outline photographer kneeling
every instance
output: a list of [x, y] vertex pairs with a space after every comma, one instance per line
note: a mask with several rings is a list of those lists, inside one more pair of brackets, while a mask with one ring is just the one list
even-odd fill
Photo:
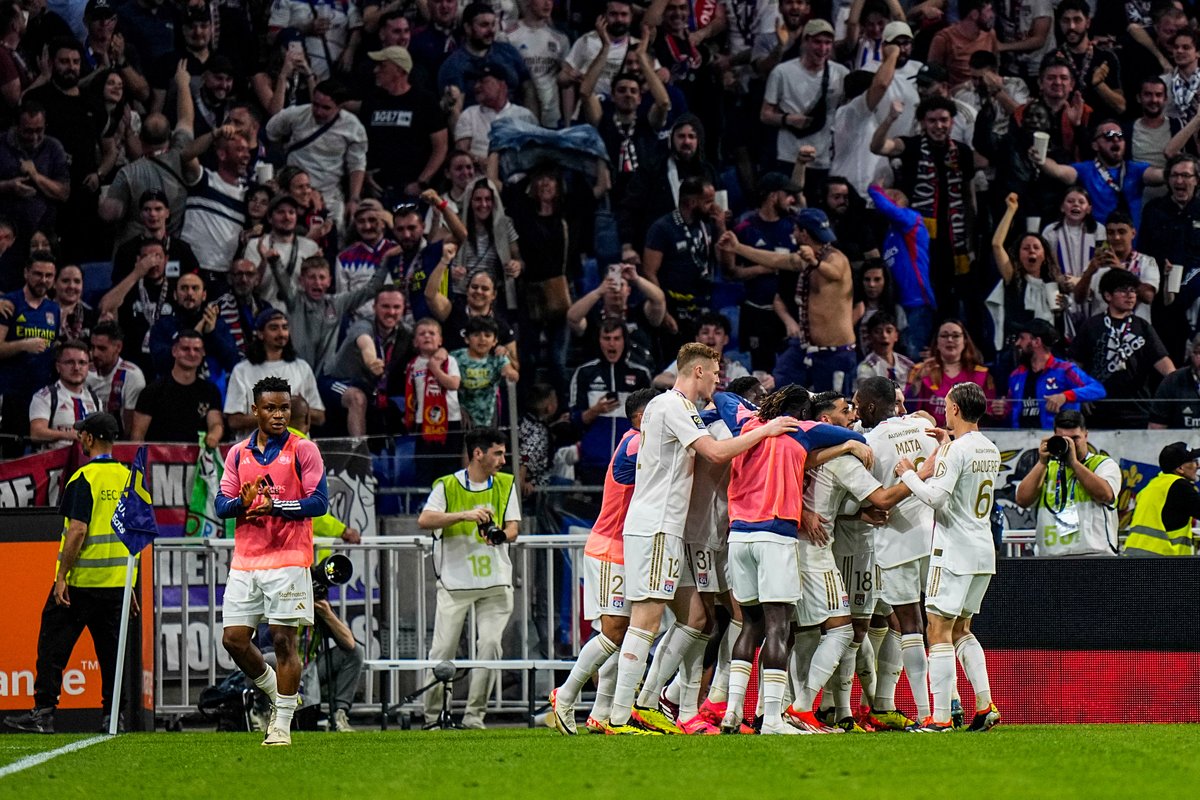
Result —
[[[437, 479], [417, 522], [422, 529], [433, 530], [435, 572], [438, 577], [437, 602], [429, 660], [454, 659], [467, 612], [474, 608], [477, 633], [476, 658], [483, 661], [502, 658], [501, 640], [513, 608], [512, 567], [507, 544], [517, 538], [521, 514], [513, 475], [499, 471], [506, 459], [506, 438], [495, 428], [480, 428], [469, 431], [465, 438], [469, 460], [467, 468]], [[497, 671], [472, 670], [466, 711], [462, 719], [462, 727], [483, 729], [486, 707]], [[430, 725], [438, 719], [442, 704], [442, 687], [439, 683], [426, 694], [425, 719]]]
[[1116, 555], [1118, 551], [1118, 519], [1116, 503], [1121, 488], [1122, 474], [1118, 463], [1110, 457], [1089, 449], [1086, 425], [1082, 414], [1075, 410], [1060, 411], [1054, 419], [1053, 435], [1042, 439], [1039, 449], [1039, 459], [1018, 485], [1015, 496], [1016, 503], [1025, 509], [1037, 504], [1036, 533], [1036, 556], [1092, 555]]

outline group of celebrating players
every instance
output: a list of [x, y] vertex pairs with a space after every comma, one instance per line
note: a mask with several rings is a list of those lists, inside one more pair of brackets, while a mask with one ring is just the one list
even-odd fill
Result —
[[[718, 393], [719, 352], [691, 342], [679, 350], [677, 382], [667, 393], [644, 390], [629, 395], [625, 410], [634, 427], [620, 440], [606, 476], [601, 512], [584, 549], [585, 616], [599, 622], [599, 632], [585, 644], [567, 680], [551, 693], [548, 722], [566, 736], [577, 733], [576, 706], [583, 688], [595, 675], [597, 693], [585, 725], [589, 732], [620, 735], [749, 733], [806, 734], [891, 730], [946, 733], [965, 723], [958, 698], [956, 656], [975, 693], [975, 713], [966, 730], [985, 732], [1002, 718], [992, 699], [983, 649], [970, 630], [996, 566], [990, 518], [1000, 462], [999, 450], [977, 430], [987, 401], [975, 383], [957, 384], [946, 399], [947, 430], [937, 428], [927, 413], [906, 414], [895, 384], [883, 377], [861, 381], [851, 402], [834, 391], [814, 394], [794, 384], [765, 396], [754, 377], [740, 378]], [[706, 699], [699, 698], [706, 649], [717, 626], [716, 603], [727, 606], [732, 618], [722, 638]], [[902, 671], [906, 672], [917, 711], [916, 722], [897, 709], [894, 695]], [[756, 656], [759, 670], [758, 712], [745, 716], [743, 708]], [[659, 643], [648, 673], [645, 667], [668, 606], [676, 618]], [[850, 707], [855, 674], [863, 690], [857, 714]]]

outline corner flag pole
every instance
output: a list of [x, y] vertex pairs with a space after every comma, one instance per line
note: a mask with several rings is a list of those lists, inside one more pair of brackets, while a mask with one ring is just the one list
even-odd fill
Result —
[[136, 566], [136, 556], [132, 553], [127, 556], [126, 572], [121, 615], [121, 624], [118, 642], [118, 648], [111, 709], [107, 735], [114, 736], [118, 733], [120, 703], [124, 678], [124, 670], [132, 601], [133, 585], [133, 577]]

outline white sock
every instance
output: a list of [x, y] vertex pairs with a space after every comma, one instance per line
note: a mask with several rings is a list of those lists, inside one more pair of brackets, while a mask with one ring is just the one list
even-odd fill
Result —
[[840, 661], [853, 639], [853, 629], [851, 625], [844, 625], [825, 632], [812, 658], [806, 683], [802, 690], [797, 692], [798, 709], [802, 711], [811, 711], [817, 693], [837, 668]]
[[679, 704], [679, 720], [689, 720], [698, 713], [700, 685], [703, 677], [704, 667], [704, 656], [711, 636], [701, 634], [700, 638], [689, 645], [684, 655], [676, 681], [679, 691], [679, 698], [672, 701]]
[[742, 631], [742, 623], [732, 619], [722, 639], [718, 652], [718, 657], [707, 698], [709, 702], [716, 704], [728, 702], [729, 672], [733, 646]]
[[989, 679], [984, 651], [974, 635], [968, 634], [955, 643], [955, 652], [974, 691], [977, 712], [987, 710], [992, 702]]
[[266, 665], [266, 671], [260, 676], [254, 679], [255, 685], [267, 695], [272, 704], [276, 704], [278, 696], [277, 677], [277, 673], [270, 665]]
[[565, 705], [574, 705], [583, 687], [591, 677], [619, 648], [602, 633], [590, 639], [583, 647], [567, 679], [557, 690], [557, 700]]
[[850, 700], [855, 670], [855, 666], [860, 650], [861, 643], [852, 641], [844, 654], [830, 680], [834, 683], [833, 704], [836, 709], [836, 717], [839, 721], [852, 715]]
[[612, 654], [598, 670], [596, 693], [590, 716], [598, 720], [605, 721], [610, 716], [616, 683], [619, 660], [619, 651]]
[[738, 660], [732, 660], [730, 667], [730, 675], [727, 704], [727, 708], [723, 724], [734, 726], [739, 725], [743, 717], [743, 708], [749, 680], [752, 669], [752, 663]]
[[917, 709], [918, 721], [930, 715], [930, 706], [928, 682], [928, 660], [925, 649], [923, 634], [903, 634], [901, 644], [901, 654], [904, 667]]
[[821, 640], [820, 630], [815, 628], [797, 632], [793, 649], [789, 661], [789, 666], [791, 691], [795, 699], [792, 704], [799, 712], [811, 711], [811, 699], [809, 707], [801, 708], [798, 700], [805, 685], [810, 669], [813, 656]]
[[645, 672], [647, 659], [654, 637], [654, 632], [632, 627], [627, 630], [618, 659], [618, 670], [609, 722], [615, 726], [628, 724], [631, 713], [636, 689]]
[[928, 670], [933, 699], [933, 718], [935, 722], [946, 723], [951, 721], [951, 695], [956, 676], [954, 646], [948, 643], [940, 643], [930, 646], [928, 661]]
[[763, 703], [764, 725], [782, 725], [783, 696], [788, 680], [788, 675], [785, 670], [773, 669], [765, 669], [761, 671], [760, 694], [764, 699]]
[[667, 682], [671, 680], [679, 669], [683, 661], [696, 647], [700, 648], [702, 654], [709, 638], [703, 632], [682, 624], [676, 623], [664, 638], [657, 649], [651, 671], [646, 680], [638, 697], [638, 707], [657, 708], [660, 696]]
[[891, 629], [887, 627], [878, 628], [874, 627], [868, 628], [867, 637], [871, 643], [873, 652], [878, 656], [881, 648]]
[[857, 645], [857, 655], [854, 669], [860, 681], [861, 693], [860, 706], [872, 707], [874, 705], [877, 680], [875, 668], [876, 660], [871, 639], [865, 639]]
[[292, 719], [297, 706], [298, 707], [299, 694], [288, 695], [277, 694], [276, 711], [276, 728], [286, 731], [290, 731]]
[[880, 645], [876, 652], [876, 687], [873, 708], [879, 711], [891, 711], [896, 709], [895, 700], [896, 687], [903, 669], [901, 653], [901, 636], [898, 632], [888, 629], [886, 635], [882, 637]]

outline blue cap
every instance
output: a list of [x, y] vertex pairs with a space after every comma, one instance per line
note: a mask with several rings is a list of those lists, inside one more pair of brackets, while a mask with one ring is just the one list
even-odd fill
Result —
[[811, 208], [803, 208], [795, 211], [793, 217], [796, 224], [820, 242], [827, 244], [836, 241], [836, 236], [826, 214], [822, 210]]

